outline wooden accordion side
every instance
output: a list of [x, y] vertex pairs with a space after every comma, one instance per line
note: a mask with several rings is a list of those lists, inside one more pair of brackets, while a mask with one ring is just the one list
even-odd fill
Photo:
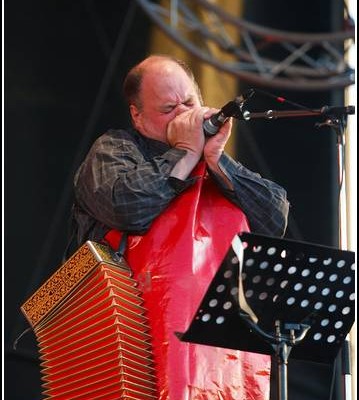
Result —
[[43, 385], [43, 394], [48, 398], [59, 400], [79, 399], [83, 400], [98, 399], [105, 400], [120, 399], [137, 400], [156, 399], [155, 375], [148, 321], [143, 303], [141, 291], [137, 288], [137, 283], [131, 276], [131, 272], [124, 259], [117, 261], [107, 246], [88, 241], [39, 288], [20, 308], [34, 330], [39, 347]]

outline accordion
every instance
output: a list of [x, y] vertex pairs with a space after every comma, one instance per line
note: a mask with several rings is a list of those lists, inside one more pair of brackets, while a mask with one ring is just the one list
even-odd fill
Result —
[[131, 271], [125, 260], [116, 256], [107, 246], [94, 242], [88, 241], [75, 253], [21, 306], [21, 310], [33, 329], [38, 343], [41, 362], [42, 387], [45, 398], [60, 400], [80, 399], [85, 400], [95, 399], [108, 400], [117, 399], [142, 400], [158, 398], [157, 394], [149, 325], [142, 299], [142, 292], [131, 275]]

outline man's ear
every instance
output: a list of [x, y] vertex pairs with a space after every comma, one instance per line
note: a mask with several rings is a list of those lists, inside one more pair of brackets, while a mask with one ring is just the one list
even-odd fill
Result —
[[135, 105], [131, 104], [129, 109], [132, 120], [135, 127], [136, 128], [140, 126], [141, 122], [141, 114], [139, 110]]

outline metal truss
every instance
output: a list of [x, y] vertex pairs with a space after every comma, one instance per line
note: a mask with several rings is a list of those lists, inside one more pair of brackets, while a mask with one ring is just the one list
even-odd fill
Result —
[[[249, 83], [262, 86], [292, 90], [309, 91], [327, 90], [346, 87], [354, 83], [354, 70], [346, 61], [346, 52], [354, 44], [355, 34], [354, 24], [348, 15], [343, 17], [345, 30], [339, 32], [314, 34], [283, 31], [268, 28], [234, 17], [219, 7], [206, 0], [165, 0], [160, 6], [159, 2], [147, 0], [136, 0], [151, 19], [158, 26], [173, 40], [196, 57], [220, 70], [227, 72]], [[227, 54], [232, 57], [222, 57]]]

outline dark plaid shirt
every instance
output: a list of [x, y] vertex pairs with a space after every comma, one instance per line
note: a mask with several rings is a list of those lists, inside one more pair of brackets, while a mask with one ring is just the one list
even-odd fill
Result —
[[[148, 230], [152, 222], [169, 204], [177, 196], [194, 182], [193, 177], [183, 181], [170, 177], [171, 170], [184, 155], [186, 151], [170, 147], [164, 143], [144, 137], [134, 130], [111, 130], [97, 139], [77, 172], [75, 179], [75, 202], [73, 214], [77, 227], [78, 246], [86, 240], [100, 240], [110, 228], [135, 234], [143, 234]], [[224, 196], [241, 208], [246, 215], [253, 233], [275, 236], [282, 236], [286, 229], [289, 204], [286, 198], [286, 191], [275, 183], [263, 178], [258, 174], [250, 171], [224, 153], [219, 160], [221, 169], [231, 181], [234, 187], [233, 191], [228, 189], [217, 175], [212, 174]]]

